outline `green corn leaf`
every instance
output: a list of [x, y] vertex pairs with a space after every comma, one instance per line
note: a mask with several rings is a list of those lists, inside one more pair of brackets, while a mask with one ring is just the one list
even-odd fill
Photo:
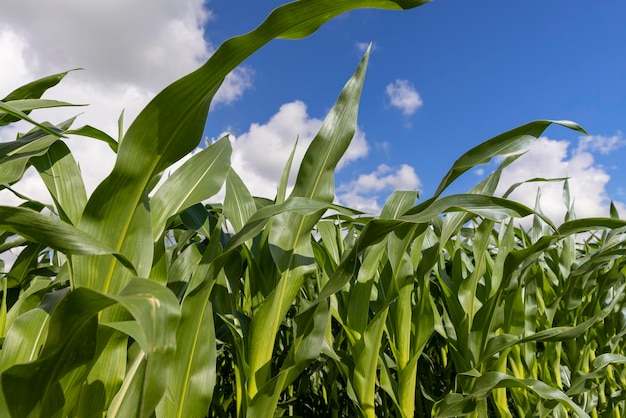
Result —
[[487, 248], [490, 242], [490, 235], [494, 226], [494, 222], [484, 219], [478, 227], [472, 244], [472, 248], [474, 255], [474, 269], [468, 278], [461, 282], [458, 289], [458, 299], [468, 319], [467, 323], [468, 329], [472, 329], [472, 324], [477, 311], [476, 302], [476, 297], [478, 282], [484, 274], [486, 268], [485, 263], [488, 256]]
[[394, 220], [373, 220], [366, 224], [353, 247], [343, 255], [341, 263], [332, 275], [328, 282], [319, 293], [314, 303], [318, 303], [341, 290], [353, 276], [358, 254], [368, 248], [384, 240], [389, 233], [403, 224], [403, 222]]
[[47, 136], [42, 138], [38, 138], [34, 140], [19, 140], [14, 142], [0, 144], [9, 146], [4, 149], [0, 149], [0, 152], [8, 152], [5, 154], [0, 154], [0, 183], [3, 189], [7, 185], [12, 185], [20, 180], [28, 167], [28, 164], [31, 158], [44, 155], [48, 150], [58, 139], [56, 136]]
[[256, 205], [248, 189], [236, 172], [231, 169], [226, 180], [226, 194], [224, 200], [224, 214], [233, 227], [235, 232], [239, 232], [250, 218], [256, 211]]
[[43, 156], [34, 158], [31, 161], [40, 174], [55, 203], [59, 215], [62, 220], [77, 226], [81, 216], [85, 205], [87, 201], [87, 197], [84, 184], [81, 175], [80, 170], [70, 151], [62, 141], [55, 141]]
[[232, 150], [229, 138], [225, 137], [194, 155], [169, 177], [156, 192], [150, 201], [152, 216], [152, 233], [155, 242], [162, 235], [167, 219], [178, 214], [183, 210], [210, 197], [219, 192], [225, 180], [230, 168], [230, 155]]
[[[309, 35], [334, 16], [360, 7], [372, 7], [384, 9], [407, 9], [425, 4], [424, 0], [312, 0], [291, 3], [274, 10], [258, 28], [248, 34], [233, 38], [222, 44], [202, 67], [168, 86], [149, 103], [131, 125], [119, 145], [117, 161], [112, 172], [98, 187], [91, 196], [81, 219], [79, 227], [120, 252], [136, 208], [147, 192], [153, 177], [194, 149], [200, 141], [211, 101], [226, 76], [244, 60], [272, 39], [279, 37], [294, 39]], [[110, 258], [76, 257], [73, 264], [77, 277], [86, 277], [80, 285], [94, 286], [98, 283], [110, 283], [110, 277], [101, 277], [112, 274], [114, 260]]]
[[63, 407], [63, 399], [58, 381], [66, 374], [77, 367], [90, 361], [94, 357], [97, 326], [96, 313], [114, 302], [87, 290], [80, 289], [75, 292], [70, 292], [55, 308], [51, 317], [47, 340], [38, 359], [31, 363], [15, 365], [3, 372], [1, 378], [3, 391], [12, 416], [28, 416], [31, 412], [40, 417], [44, 412], [51, 415]]
[[66, 223], [25, 208], [0, 206], [0, 230], [10, 231], [20, 235], [31, 241], [40, 243], [68, 254], [111, 254], [118, 257], [126, 266], [131, 267], [130, 262], [120, 255], [115, 253], [111, 248], [103, 244], [88, 234]]
[[[7, 102], [16, 100], [31, 99], [39, 99], [43, 94], [46, 91], [50, 88], [55, 86], [69, 73], [67, 72], [56, 74], [42, 78], [22, 86], [8, 94], [1, 102]], [[5, 114], [6, 115], [0, 115], [0, 126], [4, 126], [17, 121], [21, 118]]]
[[180, 215], [181, 220], [187, 228], [198, 232], [206, 237], [211, 237], [211, 228], [210, 224], [211, 220], [210, 215], [206, 208], [201, 204], [196, 204], [184, 210]]
[[[41, 309], [33, 309], [18, 317], [12, 325], [8, 332], [4, 341], [0, 355], [0, 373], [17, 364], [33, 361], [36, 359], [46, 339], [50, 317], [48, 313]], [[0, 394], [0, 414], [3, 416], [10, 416], [9, 407], [5, 398], [5, 392], [3, 388]]]
[[113, 151], [117, 153], [118, 147], [118, 143], [114, 139], [104, 132], [98, 129], [88, 125], [86, 125], [79, 128], [73, 129], [66, 131], [66, 135], [78, 135], [95, 139], [99, 140], [107, 144]]
[[111, 402], [107, 411], [107, 417], [115, 418], [134, 417], [140, 417], [141, 412], [139, 411], [141, 403], [143, 380], [146, 374], [147, 362], [144, 354], [141, 350], [139, 344], [135, 343], [128, 349], [128, 358], [125, 378], [118, 392]]
[[0, 113], [0, 116], [9, 116], [16, 120], [23, 120], [29, 122], [48, 134], [57, 137], [63, 137], [62, 133], [55, 129], [35, 121], [29, 117], [27, 113], [23, 112], [22, 111], [6, 102], [0, 101], [0, 112], [4, 112], [4, 115]]
[[421, 205], [410, 210], [403, 216], [400, 219], [407, 221], [419, 223], [426, 222], [437, 216], [446, 212], [469, 212], [483, 217], [488, 219], [501, 220], [510, 217], [524, 217], [535, 213], [534, 211], [522, 204], [509, 200], [492, 196], [481, 195], [477, 194], [461, 194], [446, 196], [434, 201], [428, 206], [424, 207]]
[[139, 326], [141, 334], [132, 336], [140, 345], [145, 355], [145, 359], [142, 372], [140, 376], [140, 401], [136, 408], [137, 416], [149, 418], [166, 390], [168, 378], [171, 372], [176, 346], [176, 330], [180, 317], [180, 308], [177, 299], [170, 290], [157, 283], [147, 280], [137, 279], [130, 282], [115, 299], [133, 316]]
[[474, 213], [487, 218], [500, 219], [510, 216], [521, 217], [534, 213], [531, 209], [521, 204], [505, 199], [474, 194], [456, 195], [447, 196], [430, 203], [430, 206], [420, 206], [418, 211], [411, 209], [398, 220], [376, 220], [369, 222], [363, 230], [351, 252], [345, 255], [341, 264], [329, 282], [320, 293], [317, 300], [321, 300], [340, 290], [351, 277], [358, 252], [382, 239], [389, 233], [406, 222], [417, 223], [425, 223], [447, 211], [464, 211]]
[[477, 378], [473, 386], [472, 393], [466, 396], [455, 394], [446, 396], [443, 401], [440, 401], [435, 404], [434, 410], [437, 417], [455, 417], [468, 415], [474, 410], [476, 403], [488, 396], [494, 389], [503, 387], [512, 388], [522, 388], [531, 391], [535, 393], [544, 399], [557, 401], [577, 413], [580, 418], [589, 418], [589, 415], [582, 409], [569, 397], [558, 389], [550, 386], [538, 380], [526, 379], [520, 379], [498, 372], [489, 372]]
[[338, 242], [342, 239], [339, 233], [339, 228], [335, 225], [335, 221], [329, 220], [322, 220], [316, 224], [316, 230], [320, 235], [322, 244], [332, 259], [335, 265], [339, 263], [340, 259], [340, 251]]
[[382, 219], [398, 219], [413, 206], [418, 196], [418, 191], [394, 191], [385, 204], [381, 212], [380, 217]]
[[171, 264], [167, 273], [167, 281], [171, 282], [188, 282], [193, 273], [201, 261], [202, 255], [196, 245], [189, 245], [183, 250]]
[[351, 287], [347, 307], [344, 311], [345, 318], [345, 324], [344, 328], [349, 332], [348, 338], [355, 341], [366, 331], [370, 318], [370, 298], [375, 281], [379, 275], [380, 266], [384, 261], [387, 239], [377, 243], [373, 244], [364, 251], [361, 264], [356, 279], [356, 283]]
[[305, 368], [318, 358], [324, 344], [329, 312], [327, 304], [319, 304], [316, 308], [307, 310], [295, 318], [295, 326], [296, 336], [285, 361], [277, 375], [260, 388], [258, 394], [250, 403], [247, 412], [249, 417], [263, 416], [269, 411], [274, 410], [282, 392], [301, 375]]
[[[404, 416], [413, 416], [414, 414], [417, 356], [412, 355], [413, 302], [414, 280], [414, 269], [409, 252], [409, 248], [413, 243], [418, 226], [414, 224], [407, 224], [398, 228], [389, 234], [387, 242], [387, 251], [395, 292], [389, 291], [386, 296], [389, 302], [395, 296], [395, 302], [391, 305], [390, 314], [390, 340], [398, 373], [397, 392], [396, 398], [400, 409]], [[413, 205], [417, 197], [417, 192], [394, 192], [381, 211], [381, 218], [395, 219], [399, 217]], [[428, 321], [428, 317], [423, 317], [420, 321]]]
[[608, 317], [623, 300], [625, 296], [624, 291], [626, 285], [622, 284], [619, 288], [615, 290], [615, 296], [607, 306], [586, 320], [575, 326], [567, 326], [551, 327], [522, 338], [518, 336], [509, 334], [503, 334], [495, 336], [489, 340], [479, 362], [479, 363], [484, 361], [493, 355], [517, 344], [539, 341], [544, 342], [555, 342], [564, 341], [577, 338], [585, 332]]
[[[337, 101], [323, 122], [320, 130], [311, 143], [304, 156], [291, 197], [300, 197], [328, 202], [332, 202], [335, 196], [334, 189], [334, 171], [341, 158], [347, 149], [355, 133], [358, 110], [358, 105], [369, 57], [369, 48], [360, 63], [354, 75], [346, 84]], [[321, 216], [321, 213], [307, 216], [292, 212], [286, 212], [275, 216], [269, 237], [272, 254], [279, 268], [283, 270], [289, 268], [290, 262], [283, 259], [285, 254], [292, 258], [292, 252], [301, 245], [307, 256], [311, 255], [309, 245], [300, 242], [304, 237], [307, 241], [311, 230]], [[273, 249], [279, 249], [278, 253]]]
[[[474, 194], [493, 196], [498, 186], [503, 169], [507, 167], [524, 154], [518, 154], [506, 157], [502, 163], [486, 178], [477, 185], [471, 189], [469, 193]], [[458, 234], [463, 225], [464, 225], [475, 216], [471, 213], [456, 212], [447, 214], [444, 221], [440, 238], [441, 245], [445, 245], [453, 235]], [[507, 198], [507, 192], [502, 197]]]
[[64, 107], [71, 107], [84, 106], [61, 101], [45, 99], [18, 99], [20, 100], [3, 101], [4, 105], [9, 105], [14, 110], [22, 112], [25, 114], [29, 114], [32, 110], [49, 108]]
[[286, 212], [293, 212], [305, 216], [312, 215], [325, 210], [333, 210], [343, 214], [352, 215], [361, 213], [361, 212], [348, 208], [330, 203], [317, 200], [299, 197], [289, 197], [286, 201], [280, 204], [267, 206], [260, 209], [254, 213], [240, 231], [230, 239], [225, 250], [230, 251], [261, 232], [271, 218], [279, 214]]
[[49, 89], [57, 85], [70, 71], [60, 73], [48, 76], [42, 78], [28, 83], [16, 89], [10, 93], [2, 100], [6, 101], [24, 99], [38, 99]]
[[[118, 391], [124, 379], [126, 371], [129, 339], [128, 335], [106, 326], [98, 327], [96, 355], [95, 361], [91, 362], [82, 373], [77, 373], [76, 384], [64, 389], [64, 393], [68, 393], [73, 388], [77, 388], [79, 392], [75, 415], [80, 416], [89, 416], [102, 415], [107, 408]], [[72, 405], [66, 405], [64, 411], [70, 410]], [[84, 381], [89, 382], [87, 385], [83, 385]]]
[[616, 219], [620, 219], [620, 216], [616, 207], [613, 201], [611, 201], [610, 206], [610, 217]]
[[354, 348], [355, 366], [352, 372], [352, 385], [355, 391], [359, 401], [359, 407], [366, 417], [375, 417], [375, 391], [378, 357], [382, 341], [382, 336], [386, 319], [389, 308], [385, 308], [377, 313], [369, 323], [362, 337], [357, 343]]
[[37, 243], [30, 243], [23, 249], [15, 260], [11, 268], [6, 277], [8, 282], [8, 286], [12, 287], [25, 285], [24, 282], [36, 267], [38, 258], [39, 258], [41, 252], [45, 247]]
[[589, 383], [604, 377], [606, 373], [605, 371], [607, 367], [611, 365], [626, 364], [626, 356], [618, 354], [605, 353], [598, 356], [593, 362], [593, 370], [587, 373], [579, 373], [573, 381], [571, 386], [567, 392], [567, 396], [573, 396], [587, 392]]
[[[144, 278], [148, 277], [153, 261], [154, 243], [152, 237], [151, 221], [152, 221], [148, 199], [146, 197], [143, 202], [137, 206], [129, 228], [126, 234], [127, 239], [124, 242], [120, 252], [130, 259], [136, 268], [135, 272], [124, 268], [118, 263], [114, 264], [113, 274], [105, 276], [107, 280], [104, 284], [104, 288], [114, 293], [118, 292], [127, 285], [130, 280], [135, 277]], [[76, 281], [76, 285], [83, 285], [83, 281]], [[106, 255], [103, 259], [109, 258], [112, 258]]]
[[209, 299], [212, 286], [204, 285], [187, 295], [182, 303], [182, 318], [177, 330], [177, 348], [168, 382], [168, 391], [169, 395], [164, 397], [158, 411], [160, 417], [202, 418], [206, 415], [210, 405], [216, 380], [216, 347], [212, 305]]
[[488, 163], [494, 156], [504, 155], [518, 152], [524, 150], [528, 147], [544, 132], [546, 128], [552, 124], [557, 124], [585, 134], [586, 132], [578, 125], [570, 121], [560, 121], [540, 120], [526, 124], [488, 140], [473, 148], [456, 160], [452, 167], [444, 177], [433, 196], [437, 197], [458, 177], [475, 166]]
[[288, 185], [289, 177], [291, 170], [294, 156], [297, 148], [298, 142], [298, 137], [296, 140], [283, 170], [277, 189], [277, 193], [275, 201], [276, 205], [282, 203], [285, 201], [286, 193]]
[[356, 130], [356, 126], [359, 102], [369, 57], [370, 49], [368, 48], [359, 65], [354, 75], [346, 84], [334, 106], [324, 120], [320, 129], [308, 148], [301, 164], [291, 196], [313, 198], [324, 201], [332, 202], [335, 196], [334, 191], [334, 173], [336, 167], [350, 144]]
[[49, 314], [42, 309], [32, 309], [19, 316], [13, 323], [6, 334], [0, 355], [0, 373], [16, 364], [32, 361], [36, 359], [46, 339], [49, 321]]
[[52, 414], [63, 407], [63, 396], [59, 397], [59, 380], [68, 373], [92, 360], [96, 352], [97, 315], [99, 311], [118, 302], [135, 318], [134, 327], [123, 327], [120, 323], [108, 324], [130, 333], [143, 349], [141, 374], [137, 376], [138, 401], [134, 406], [137, 416], [149, 417], [164, 392], [175, 345], [176, 326], [179, 318], [178, 301], [170, 291], [159, 284], [146, 280], [133, 280], [118, 296], [110, 297], [85, 288], [80, 288], [70, 292], [55, 306], [51, 316], [47, 339], [39, 356], [34, 362], [12, 366], [1, 375], [3, 391], [11, 413], [16, 416], [25, 416], [30, 413]]
[[585, 219], [578, 219], [563, 223], [557, 230], [558, 234], [564, 236], [603, 229], [617, 229], [626, 226], [626, 220], [611, 218], [587, 218]]
[[561, 178], [542, 178], [536, 177], [538, 178], [534, 178], [520, 182], [514, 184], [509, 187], [503, 195], [504, 198], [506, 198], [516, 189], [520, 186], [521, 186], [528, 183], [533, 183], [538, 182], [542, 183], [553, 182], [561, 182], [567, 180], [567, 177]]
[[[7, 278], [3, 276], [0, 280], [0, 287], [2, 290], [2, 298], [0, 301], [0, 337], [4, 337], [6, 331], [7, 319], [7, 310], [8, 312], [7, 301], [8, 290], [7, 283]], [[0, 266], [1, 269], [4, 269], [4, 262]]]
[[[261, 304], [251, 323], [248, 359], [251, 374], [248, 389], [249, 396], [252, 400], [259, 389], [269, 378], [269, 362], [272, 356], [276, 334], [305, 277], [312, 274], [315, 269], [313, 252], [310, 241], [311, 231], [324, 212], [319, 211], [310, 215], [303, 215], [292, 211], [279, 214], [273, 218], [269, 234], [269, 244], [272, 257], [282, 274], [275, 289]], [[323, 122], [318, 133], [306, 151], [291, 197], [314, 199], [331, 203], [334, 198], [334, 170], [348, 147], [356, 130], [358, 106], [369, 55], [369, 48], [360, 63], [354, 75], [346, 84], [337, 101]]]

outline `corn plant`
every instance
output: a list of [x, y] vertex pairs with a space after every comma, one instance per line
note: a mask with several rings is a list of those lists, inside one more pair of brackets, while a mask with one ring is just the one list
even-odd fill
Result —
[[[73, 129], [74, 119], [55, 124], [35, 121], [29, 113], [39, 108], [71, 105], [40, 97], [68, 74], [49, 76], [19, 88], [0, 101], [0, 126], [23, 120], [34, 127], [11, 142], [0, 144], [0, 187], [23, 198], [20, 207], [0, 207], [0, 252], [15, 251], [20, 255], [2, 274], [0, 377], [0, 416], [53, 417], [358, 416], [601, 416], [622, 417], [625, 412], [625, 223], [612, 205], [610, 218], [577, 219], [564, 181], [565, 220], [556, 223], [543, 215], [539, 204], [531, 208], [495, 194], [501, 173], [552, 124], [584, 132], [577, 124], [566, 121], [535, 121], [495, 137], [463, 154], [452, 166], [433, 195], [417, 204], [416, 191], [394, 191], [379, 216], [372, 216], [335, 204], [334, 171], [356, 131], [359, 100], [369, 58], [367, 50], [306, 152], [291, 192], [287, 194], [293, 155], [288, 159], [274, 200], [255, 198], [230, 165], [231, 144], [227, 137], [205, 146], [158, 186], [161, 172], [198, 147], [213, 96], [228, 73], [271, 39], [307, 37], [333, 16], [360, 7], [407, 9], [426, 3], [418, 0], [303, 0], [277, 8], [254, 32], [226, 41], [204, 66], [162, 90], [117, 140], [90, 125]], [[78, 165], [63, 140], [66, 135], [79, 135], [106, 142], [118, 156], [112, 173], [87, 197]], [[507, 156], [494, 172], [466, 194], [444, 195], [447, 188], [463, 173], [498, 156]], [[30, 166], [36, 168], [54, 203], [46, 205], [12, 190]], [[226, 192], [223, 202], [207, 203], [223, 186]], [[531, 229], [519, 227], [518, 217], [533, 217]]]

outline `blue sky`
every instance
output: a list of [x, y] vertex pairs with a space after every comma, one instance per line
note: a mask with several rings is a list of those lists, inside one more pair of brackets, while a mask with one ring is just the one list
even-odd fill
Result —
[[[246, 131], [251, 122], [266, 123], [283, 104], [296, 100], [304, 102], [311, 117], [322, 118], [357, 64], [361, 53], [356, 45], [373, 41], [374, 47], [362, 98], [359, 126], [366, 137], [371, 152], [338, 172], [339, 183], [353, 181], [360, 175], [371, 173], [382, 163], [394, 168], [406, 164], [414, 167], [423, 197], [429, 196], [455, 159], [471, 147], [499, 133], [536, 119], [569, 119], [580, 123], [592, 136], [605, 138], [606, 155], [599, 151], [602, 145], [582, 147], [594, 158], [590, 168], [602, 169], [610, 178], [604, 186], [609, 198], [625, 202], [624, 136], [626, 109], [626, 3], [615, 1], [590, 3], [581, 1], [515, 2], [490, 1], [464, 2], [439, 0], [409, 11], [359, 10], [329, 23], [304, 41], [275, 41], [244, 64], [253, 71], [253, 86], [239, 102], [217, 108], [209, 120], [207, 131]], [[215, 17], [207, 25], [207, 36], [216, 42], [250, 30], [279, 2], [211, 2]], [[527, 171], [529, 176], [551, 176], [559, 163], [569, 163], [562, 175], [589, 174], [570, 162], [579, 145], [580, 133], [554, 126], [545, 133], [549, 140], [570, 140], [565, 159], [544, 160], [548, 167], [535, 166]], [[422, 102], [410, 115], [392, 106], [385, 87], [397, 80], [404, 80], [414, 87]], [[481, 178], [475, 171], [466, 174], [452, 190], [463, 193]], [[537, 144], [547, 152], [557, 152], [546, 144]], [[534, 191], [525, 190], [524, 195], [534, 199]], [[560, 205], [560, 190], [553, 191]]]
[[[362, 98], [357, 139], [337, 174], [338, 201], [375, 212], [394, 188], [418, 188], [424, 198], [430, 196], [453, 161], [470, 148], [502, 132], [536, 119], [569, 119], [580, 123], [591, 135], [587, 137], [560, 127], [550, 128], [536, 146], [502, 177], [509, 184], [537, 176], [552, 177], [570, 176], [579, 216], [606, 216], [610, 199], [617, 201], [623, 217], [626, 212], [626, 170], [624, 166], [626, 118], [626, 4], [617, 0], [594, 2], [556, 0], [522, 2], [438, 0], [409, 11], [358, 10], [333, 20], [304, 41], [274, 41], [250, 58], [227, 83], [209, 117], [206, 132], [208, 139], [231, 132], [235, 150], [233, 165], [255, 193], [269, 196], [296, 135], [305, 147], [358, 63], [363, 44], [374, 43]], [[54, 7], [40, 4], [34, 17], [29, 0], [8, 6], [0, 19], [0, 49], [15, 65], [0, 64], [0, 94], [28, 78], [76, 67], [86, 67], [50, 97], [93, 103], [81, 118], [90, 123], [113, 130], [120, 110], [125, 107], [130, 119], [162, 86], [200, 65], [222, 41], [255, 28], [280, 1], [237, 1], [165, 0], [110, 3], [107, 8], [62, 0]], [[552, 217], [562, 217], [561, 184], [542, 185], [542, 209]], [[450, 191], [465, 192], [496, 166], [495, 162], [462, 177]], [[74, 145], [86, 168], [100, 152], [96, 145]], [[520, 188], [513, 197], [532, 206], [537, 191], [534, 185]], [[82, 25], [50, 25], [57, 20], [81, 16]], [[106, 164], [97, 164], [93, 185], [108, 171]], [[396, 106], [389, 93], [396, 90]]]

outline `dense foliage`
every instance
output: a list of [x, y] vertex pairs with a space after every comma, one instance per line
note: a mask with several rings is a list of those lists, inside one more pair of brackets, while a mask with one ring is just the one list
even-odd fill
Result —
[[[626, 225], [612, 206], [610, 218], [576, 219], [566, 180], [563, 187], [567, 216], [559, 226], [542, 214], [538, 205], [533, 209], [494, 194], [502, 170], [554, 123], [582, 131], [574, 122], [534, 121], [491, 139], [460, 156], [433, 195], [416, 205], [416, 191], [396, 191], [377, 217], [334, 204], [334, 170], [355, 133], [359, 99], [369, 57], [367, 51], [305, 154], [292, 191], [287, 195], [289, 160], [274, 200], [254, 198], [230, 165], [231, 143], [225, 137], [195, 154], [157, 188], [161, 172], [198, 146], [211, 100], [225, 76], [250, 54], [275, 37], [298, 38], [309, 35], [330, 18], [356, 7], [411, 8], [426, 2], [418, 0], [303, 0], [276, 9], [257, 30], [224, 43], [204, 66], [161, 91], [118, 140], [92, 127], [72, 128], [73, 119], [59, 124], [39, 123], [29, 117], [31, 110], [64, 104], [40, 96], [61, 81], [65, 73], [45, 78], [17, 89], [0, 102], [0, 127], [23, 119], [33, 124], [33, 129], [0, 146], [0, 187], [11, 190], [30, 166], [35, 168], [51, 194], [52, 206], [27, 198], [19, 207], [0, 207], [0, 254], [11, 250], [20, 253], [11, 267], [1, 273], [0, 416], [29, 417], [138, 417], [271, 416], [543, 416], [622, 417], [626, 412], [626, 314]], [[78, 167], [63, 139], [71, 133], [107, 142], [118, 155], [114, 170], [88, 198]], [[464, 172], [497, 156], [506, 156], [499, 168], [467, 194], [444, 195], [446, 188]], [[222, 204], [204, 204], [224, 186], [227, 192]], [[516, 220], [528, 216], [534, 220], [529, 230], [522, 229]]]

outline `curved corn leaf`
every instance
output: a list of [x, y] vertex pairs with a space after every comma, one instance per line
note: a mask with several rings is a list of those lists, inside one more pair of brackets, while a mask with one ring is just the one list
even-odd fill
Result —
[[[269, 232], [269, 248], [276, 266], [281, 272], [281, 276], [276, 287], [260, 305], [252, 320], [249, 339], [248, 362], [251, 370], [248, 385], [248, 396], [253, 400], [259, 388], [269, 380], [270, 362], [272, 356], [276, 334], [305, 277], [311, 275], [315, 270], [313, 250], [310, 241], [311, 231], [323, 214], [323, 209], [310, 215], [303, 215], [293, 211], [280, 213], [274, 217]], [[369, 57], [368, 49], [353, 76], [346, 84], [337, 101], [325, 119], [306, 152], [290, 197], [300, 197], [330, 202], [334, 199], [334, 172], [336, 166], [347, 149], [356, 130], [358, 106]]]
[[626, 284], [622, 284], [619, 288], [615, 290], [615, 296], [608, 305], [586, 320], [575, 326], [567, 326], [551, 327], [522, 338], [518, 336], [509, 334], [503, 334], [495, 336], [489, 340], [481, 356], [479, 363], [486, 361], [488, 358], [508, 348], [521, 343], [538, 341], [545, 342], [555, 342], [564, 341], [576, 338], [582, 335], [587, 330], [600, 323], [606, 318], [623, 302], [626, 295], [624, 292], [626, 288]]
[[115, 302], [86, 289], [79, 289], [65, 296], [54, 309], [51, 317], [47, 340], [37, 360], [30, 363], [14, 365], [1, 374], [2, 388], [12, 416], [28, 416], [33, 413], [40, 417], [45, 413], [52, 415], [63, 407], [64, 401], [58, 381], [66, 374], [78, 367], [89, 362], [95, 354], [97, 325], [96, 313]]
[[569, 121], [538, 120], [521, 126], [486, 141], [468, 151], [456, 160], [452, 167], [443, 178], [434, 195], [436, 197], [440, 195], [454, 180], [467, 171], [475, 166], [488, 163], [494, 156], [504, 155], [518, 152], [527, 149], [551, 124], [557, 124], [585, 134], [587, 133], [576, 123]]
[[334, 210], [340, 213], [351, 215], [359, 214], [361, 212], [348, 208], [330, 203], [317, 200], [299, 197], [290, 197], [284, 202], [277, 205], [271, 205], [261, 208], [252, 215], [242, 229], [228, 241], [226, 251], [230, 251], [255, 236], [262, 231], [272, 217], [282, 213], [291, 211], [304, 216], [311, 215], [324, 210]]
[[407, 223], [426, 223], [448, 211], [469, 212], [491, 219], [501, 219], [512, 216], [521, 217], [534, 213], [531, 209], [519, 203], [497, 197], [472, 194], [447, 196], [430, 203], [430, 206], [422, 207], [422, 211], [414, 212], [415, 208], [408, 211], [397, 220], [388, 220], [378, 219], [368, 222], [358, 238], [356, 243], [349, 253], [345, 254], [342, 262], [326, 285], [319, 294], [317, 300], [319, 301], [337, 292], [350, 280], [359, 252], [383, 239], [392, 231]]
[[611, 218], [587, 218], [585, 219], [579, 219], [565, 222], [558, 228], [557, 233], [560, 235], [565, 236], [573, 234], [606, 229], [618, 229], [626, 226], [626, 220]]
[[571, 386], [567, 392], [567, 396], [574, 396], [588, 391], [588, 387], [589, 381], [593, 381], [604, 377], [606, 368], [611, 365], [626, 364], [626, 356], [618, 354], [606, 353], [597, 357], [592, 364], [593, 370], [587, 373], [583, 373], [577, 374]]
[[298, 137], [296, 140], [283, 170], [279, 183], [277, 187], [277, 193], [275, 201], [276, 205], [282, 203], [285, 201], [288, 184], [290, 172], [292, 167], [293, 161], [298, 144]]
[[378, 368], [378, 357], [382, 341], [382, 336], [389, 307], [385, 307], [374, 316], [369, 322], [362, 335], [362, 337], [355, 345], [353, 354], [355, 362], [353, 370], [351, 370], [351, 383], [358, 398], [359, 402], [359, 407], [365, 416], [375, 418], [375, 389], [377, 381], [376, 377]]
[[38, 358], [30, 363], [14, 365], [1, 374], [2, 388], [12, 416], [26, 416], [30, 413], [48, 417], [64, 406], [58, 381], [66, 374], [93, 359], [96, 351], [97, 315], [99, 311], [116, 303], [122, 305], [135, 319], [137, 326], [132, 335], [139, 343], [147, 359], [144, 363], [143, 373], [139, 379], [139, 401], [134, 407], [138, 416], [149, 417], [164, 392], [171, 359], [175, 346], [175, 331], [179, 316], [178, 302], [170, 291], [159, 284], [146, 280], [133, 280], [118, 296], [110, 297], [86, 288], [80, 288], [66, 294], [53, 309], [46, 341]]
[[156, 192], [150, 201], [152, 220], [152, 226], [153, 240], [155, 241], [161, 237], [168, 218], [178, 214], [185, 209], [210, 197], [219, 192], [225, 180], [230, 168], [230, 156], [232, 149], [229, 139], [224, 137], [193, 156], [171, 175]]
[[108, 145], [117, 154], [118, 147], [118, 143], [114, 139], [104, 132], [98, 129], [88, 125], [86, 125], [79, 128], [73, 129], [66, 131], [66, 135], [78, 135], [95, 139], [102, 141]]
[[65, 221], [73, 225], [77, 225], [80, 219], [85, 205], [87, 201], [87, 196], [84, 184], [81, 175], [80, 170], [69, 149], [62, 141], [55, 141], [43, 156], [32, 158], [32, 163], [40, 174], [55, 203], [60, 218]]
[[226, 192], [224, 200], [224, 214], [233, 227], [235, 232], [239, 232], [256, 211], [256, 205], [248, 189], [236, 172], [231, 169], [226, 180]]
[[447, 395], [442, 401], [436, 403], [434, 409], [436, 416], [441, 417], [455, 417], [468, 415], [474, 411], [477, 401], [484, 399], [493, 390], [499, 388], [522, 388], [531, 391], [535, 393], [544, 399], [557, 401], [568, 407], [582, 418], [589, 418], [588, 414], [563, 392], [540, 381], [531, 379], [520, 379], [498, 372], [488, 372], [476, 379], [473, 386], [472, 393], [466, 396], [458, 394]]
[[90, 235], [79, 229], [67, 223], [39, 213], [27, 208], [0, 206], [0, 230], [10, 231], [26, 238], [31, 241], [39, 243], [68, 254], [90, 254], [97, 255], [110, 254], [116, 256], [126, 265], [130, 267], [130, 263], [123, 257], [115, 252], [108, 246], [100, 242]]
[[566, 177], [562, 178], [541, 178], [537, 177], [539, 178], [534, 178], [527, 180], [521, 182], [515, 183], [508, 188], [503, 195], [503, 198], [507, 198], [512, 192], [520, 186], [528, 183], [539, 182], [543, 183], [546, 182], [560, 182], [565, 181], [569, 178]]
[[[13, 150], [8, 154], [0, 155], [0, 183], [2, 188], [15, 183], [21, 179], [25, 172], [31, 159], [38, 156], [44, 155], [49, 149], [59, 138], [49, 135], [42, 138], [37, 138], [36, 140], [24, 141], [18, 141], [4, 144], [12, 146]], [[1, 152], [6, 150], [0, 150]]]
[[48, 134], [57, 137], [63, 137], [62, 133], [55, 129], [38, 122], [30, 118], [27, 113], [23, 112], [17, 108], [6, 102], [0, 101], [0, 112], [3, 112], [5, 115], [0, 114], [0, 116], [4, 116], [8, 115], [15, 120], [23, 120], [29, 122]]
[[[57, 74], [51, 75], [34, 81], [27, 84], [16, 89], [7, 95], [2, 101], [3, 102], [26, 99], [38, 99], [42, 96], [44, 92], [58, 84], [69, 72], [64, 72]], [[4, 126], [17, 121], [21, 118], [6, 114], [4, 115], [0, 115], [0, 126]]]
[[167, 381], [172, 370], [172, 361], [174, 357], [176, 345], [176, 331], [180, 316], [180, 309], [178, 301], [173, 293], [165, 287], [152, 281], [141, 279], [136, 279], [131, 281], [115, 299], [121, 305], [133, 316], [137, 323], [140, 335], [131, 335], [139, 344], [145, 356], [142, 372], [137, 382], [140, 395], [140, 402], [136, 407], [137, 417], [150, 417], [167, 388]]
[[[8, 368], [16, 364], [34, 361], [37, 357], [45, 341], [48, 330], [50, 315], [45, 311], [41, 309], [33, 309], [18, 317], [13, 323], [4, 340], [0, 357], [0, 373], [4, 372]], [[4, 395], [4, 391], [0, 389], [0, 416], [10, 416], [9, 408]]]
[[[310, 0], [291, 3], [274, 10], [262, 24], [250, 33], [230, 39], [221, 45], [204, 65], [197, 70], [173, 83], [157, 95], [143, 110], [131, 125], [119, 145], [118, 156], [113, 171], [96, 189], [89, 200], [79, 224], [81, 228], [120, 252], [136, 208], [148, 191], [151, 180], [159, 173], [194, 149], [200, 141], [211, 101], [226, 76], [249, 56], [274, 38], [281, 37], [295, 39], [309, 35], [334, 16], [358, 8], [371, 7], [383, 9], [406, 9], [425, 4], [427, 0]], [[86, 257], [73, 260], [79, 284], [108, 291], [101, 283], [110, 283], [110, 278], [101, 276], [112, 275], [114, 259]]]
[[29, 114], [32, 110], [48, 108], [65, 107], [73, 107], [86, 106], [84, 105], [79, 105], [61, 101], [46, 99], [17, 99], [19, 100], [3, 101], [3, 103], [10, 106], [14, 110], [22, 112], [25, 114]]
[[183, 301], [181, 320], [177, 330], [177, 346], [176, 355], [172, 363], [172, 371], [168, 380], [168, 396], [164, 397], [158, 411], [157, 416], [165, 418], [174, 417], [184, 418], [191, 417], [202, 418], [206, 415], [210, 405], [216, 381], [216, 344], [212, 305], [209, 299], [212, 287], [205, 284], [187, 295]]
[[274, 410], [281, 394], [313, 361], [319, 357], [324, 343], [329, 314], [328, 304], [319, 304], [316, 308], [308, 310], [294, 317], [296, 334], [292, 345], [279, 373], [260, 388], [258, 395], [251, 401], [248, 410], [248, 415], [252, 417], [264, 415], [267, 411]]
[[511, 200], [486, 195], [474, 194], [460, 194], [458, 195], [451, 195], [435, 200], [428, 206], [419, 211], [413, 208], [400, 218], [401, 220], [419, 223], [427, 222], [439, 215], [448, 212], [468, 212], [488, 219], [501, 220], [510, 217], [524, 217], [535, 213], [533, 210], [522, 204]]

